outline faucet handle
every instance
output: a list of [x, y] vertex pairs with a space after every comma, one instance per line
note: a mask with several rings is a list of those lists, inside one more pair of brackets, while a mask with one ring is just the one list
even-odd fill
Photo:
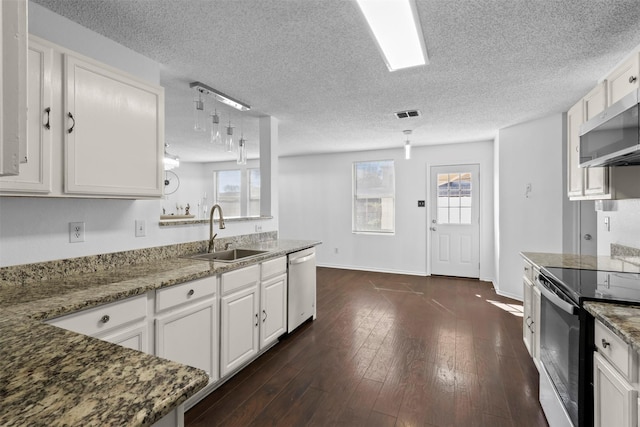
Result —
[[233, 244], [229, 242], [230, 243], [226, 243], [225, 246], [225, 250], [233, 249], [232, 248]]

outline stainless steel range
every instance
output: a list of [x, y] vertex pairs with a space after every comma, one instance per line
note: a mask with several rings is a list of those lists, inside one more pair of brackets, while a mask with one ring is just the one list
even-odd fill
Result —
[[584, 301], [597, 301], [640, 304], [640, 274], [595, 270], [588, 270], [552, 267], [543, 267], [535, 283], [541, 291], [540, 328], [540, 402], [551, 427], [593, 427], [593, 359], [592, 354], [594, 350], [593, 335], [594, 319], [583, 307]]

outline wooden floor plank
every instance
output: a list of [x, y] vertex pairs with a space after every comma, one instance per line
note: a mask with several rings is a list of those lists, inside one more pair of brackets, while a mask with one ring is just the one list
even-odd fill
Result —
[[322, 268], [317, 268], [317, 320], [303, 325], [185, 414], [185, 426], [190, 427], [223, 425], [351, 426], [514, 426], [547, 427], [546, 420], [537, 400], [538, 373], [522, 342], [522, 318], [514, 314], [521, 303], [497, 295], [489, 283], [469, 279], [438, 277], [424, 277]]

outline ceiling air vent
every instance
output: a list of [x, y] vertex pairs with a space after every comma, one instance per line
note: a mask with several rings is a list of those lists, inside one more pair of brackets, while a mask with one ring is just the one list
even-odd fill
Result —
[[420, 111], [418, 110], [408, 110], [406, 111], [402, 111], [394, 113], [397, 118], [400, 119], [418, 117], [420, 116]]

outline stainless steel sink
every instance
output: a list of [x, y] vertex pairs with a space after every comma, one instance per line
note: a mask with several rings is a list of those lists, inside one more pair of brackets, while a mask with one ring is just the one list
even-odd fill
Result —
[[268, 252], [263, 250], [239, 249], [232, 249], [223, 251], [209, 253], [205, 253], [188, 256], [188, 258], [193, 259], [207, 261], [226, 262], [228, 263], [253, 257]]

